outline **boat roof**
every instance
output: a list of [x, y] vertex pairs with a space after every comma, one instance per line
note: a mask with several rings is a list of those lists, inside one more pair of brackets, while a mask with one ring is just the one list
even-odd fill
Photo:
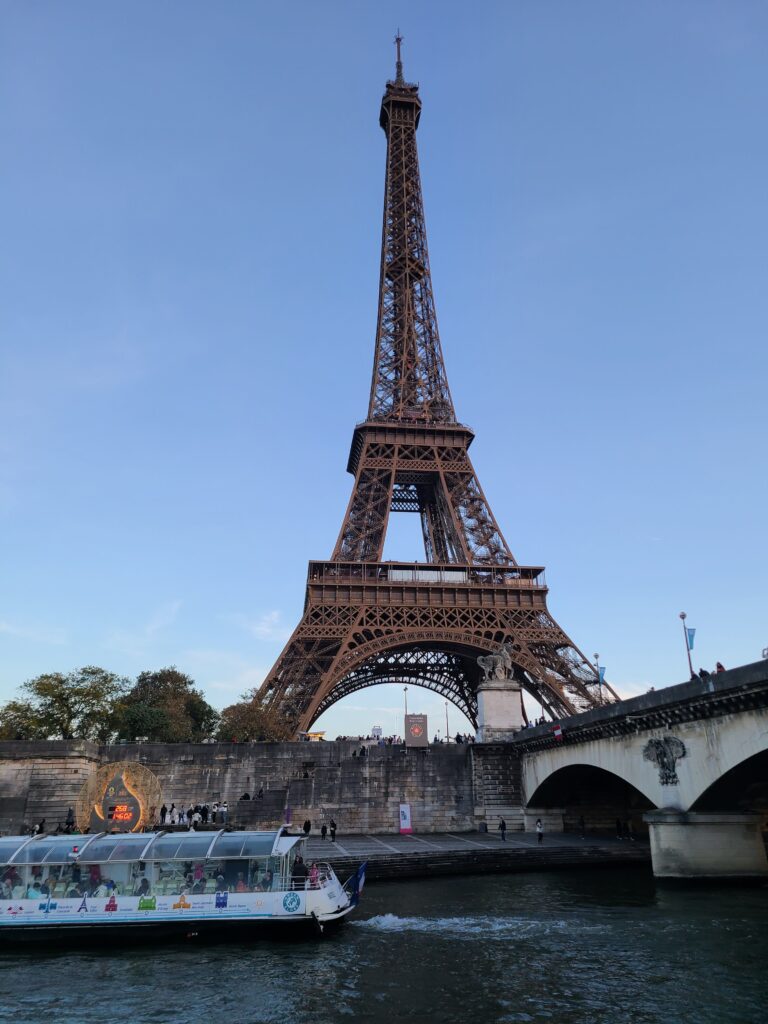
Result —
[[0, 837], [0, 865], [19, 864], [56, 864], [78, 862], [110, 862], [171, 860], [242, 859], [284, 855], [304, 837], [286, 835], [283, 828], [271, 831], [166, 832], [77, 834]]

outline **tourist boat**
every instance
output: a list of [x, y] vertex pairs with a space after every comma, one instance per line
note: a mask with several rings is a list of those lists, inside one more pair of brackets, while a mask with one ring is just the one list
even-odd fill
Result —
[[132, 936], [200, 938], [216, 934], [230, 939], [254, 935], [278, 926], [295, 933], [308, 926], [320, 934], [326, 926], [341, 921], [357, 905], [365, 876], [365, 864], [342, 886], [330, 865], [318, 862], [304, 878], [298, 857], [303, 857], [305, 836], [291, 835], [285, 827], [275, 831], [172, 832], [0, 837], [0, 941], [44, 940], [67, 944], [116, 937], [122, 942]]

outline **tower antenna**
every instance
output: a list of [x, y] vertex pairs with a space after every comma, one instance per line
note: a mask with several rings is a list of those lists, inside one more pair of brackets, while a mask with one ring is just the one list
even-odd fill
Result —
[[403, 68], [401, 56], [401, 44], [403, 40], [398, 27], [396, 38], [395, 36], [396, 52], [396, 83], [404, 83], [403, 72]]

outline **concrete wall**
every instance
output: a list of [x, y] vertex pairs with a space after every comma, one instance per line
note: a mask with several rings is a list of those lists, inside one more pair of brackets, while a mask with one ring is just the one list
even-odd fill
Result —
[[[334, 817], [341, 832], [393, 832], [399, 829], [399, 803], [410, 803], [415, 831], [473, 830], [485, 815], [485, 806], [520, 805], [520, 766], [503, 746], [438, 745], [427, 748], [371, 747], [366, 758], [351, 756], [360, 745], [343, 742], [324, 743], [125, 745], [99, 747], [84, 743], [2, 742], [0, 746], [0, 830], [8, 834], [45, 817], [49, 829], [64, 821], [69, 807], [73, 808], [82, 785], [102, 764], [124, 760], [142, 763], [159, 777], [164, 803], [182, 805], [227, 800], [230, 807], [230, 820], [251, 827], [282, 824], [288, 807], [295, 823], [310, 817], [316, 827]], [[263, 800], [240, 801], [244, 791], [253, 796], [261, 786], [265, 793]], [[477, 778], [487, 779], [479, 788]]]

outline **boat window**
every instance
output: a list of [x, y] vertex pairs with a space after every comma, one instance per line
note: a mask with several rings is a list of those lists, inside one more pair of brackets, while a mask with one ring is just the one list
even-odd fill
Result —
[[271, 855], [275, 837], [274, 833], [247, 834], [242, 851], [243, 857], [266, 857]]
[[211, 855], [212, 858], [240, 858], [246, 836], [242, 833], [227, 833], [220, 836], [214, 844]]
[[90, 844], [84, 852], [84, 856], [89, 861], [103, 862], [109, 860], [137, 860], [149, 841], [148, 837], [142, 834], [136, 835], [117, 834], [103, 837]]
[[155, 860], [173, 859], [176, 851], [180, 844], [180, 836], [176, 834], [159, 836], [153, 841], [146, 854], [146, 859]]
[[212, 841], [212, 837], [210, 833], [181, 835], [177, 834], [159, 836], [154, 840], [144, 856], [144, 860], [162, 861], [178, 859], [188, 860], [205, 857]]
[[0, 838], [0, 864], [6, 864], [14, 853], [23, 845], [29, 841], [29, 836], [25, 837], [8, 837]]
[[44, 861], [51, 862], [66, 863], [71, 859], [68, 855], [77, 844], [77, 837], [67, 836], [50, 837], [39, 840], [35, 840], [19, 850], [18, 855], [14, 858], [14, 863], [23, 864], [38, 864]]
[[176, 854], [177, 858], [189, 859], [204, 858], [210, 848], [213, 837], [210, 833], [191, 833], [181, 836], [181, 841]]

